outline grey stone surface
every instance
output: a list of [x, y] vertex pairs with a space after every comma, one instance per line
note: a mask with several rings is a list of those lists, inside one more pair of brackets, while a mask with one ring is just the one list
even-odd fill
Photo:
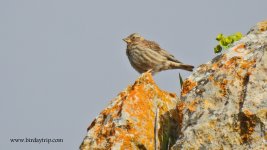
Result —
[[266, 29], [267, 25], [267, 21], [263, 21], [251, 29], [249, 33], [240, 40], [236, 42], [227, 50], [206, 64], [200, 66], [185, 82], [181, 95], [181, 99], [184, 106], [181, 133], [176, 143], [171, 149], [266, 149], [267, 145], [266, 124], [267, 126], [267, 33]]

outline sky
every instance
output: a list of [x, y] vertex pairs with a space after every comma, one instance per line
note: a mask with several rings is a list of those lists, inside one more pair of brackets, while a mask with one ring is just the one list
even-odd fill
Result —
[[[56, 150], [61, 149], [70, 150], [78, 148], [87, 132], [87, 128], [93, 120], [109, 103], [117, 94], [135, 81], [140, 75], [131, 67], [126, 54], [126, 44], [121, 40], [132, 33], [137, 32], [147, 39], [155, 41], [179, 60], [187, 64], [198, 66], [209, 61], [216, 56], [213, 52], [213, 48], [216, 44], [215, 37], [219, 32], [227, 35], [237, 32], [247, 33], [250, 28], [258, 22], [267, 19], [266, 12], [267, 1], [263, 0], [250, 1], [246, 0], [228, 0], [220, 1], [208, 0], [196, 1], [190, 0], [186, 1], [178, 0], [163, 1], [159, 0], [137, 0], [133, 1], [125, 0], [106, 1], [72, 0], [0, 0], [0, 120], [1, 124], [0, 131], [0, 149], [7, 149], [11, 150], [20, 149]], [[181, 70], [171, 70], [159, 73], [154, 76], [155, 81], [161, 89], [179, 94], [180, 88], [178, 75], [180, 72], [184, 79], [191, 73]], [[11, 142], [11, 139], [24, 139], [26, 138], [63, 139], [63, 143], [51, 143]]]

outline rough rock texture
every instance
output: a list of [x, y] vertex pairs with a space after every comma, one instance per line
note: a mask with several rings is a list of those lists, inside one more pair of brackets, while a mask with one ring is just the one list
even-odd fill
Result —
[[91, 124], [88, 129], [88, 133], [80, 147], [83, 150], [99, 149], [103, 150], [114, 149], [153, 149], [156, 147], [159, 149], [166, 149], [175, 143], [178, 133], [177, 120], [172, 116], [177, 116], [176, 106], [177, 98], [174, 94], [168, 93], [160, 90], [154, 82], [150, 73], [144, 73], [133, 85], [128, 87], [125, 91], [121, 92], [109, 105], [106, 109], [102, 111], [98, 117]]
[[183, 114], [181, 134], [172, 149], [267, 149], [267, 136], [266, 132], [267, 122], [267, 30], [267, 20], [254, 26], [247, 35], [239, 41], [233, 44], [233, 46], [224, 53], [215, 58], [209, 63], [201, 65], [184, 83], [181, 98], [182, 101], [179, 105], [183, 106]]
[[166, 150], [171, 149], [175, 150], [182, 149], [267, 149], [267, 136], [266, 132], [267, 124], [267, 20], [259, 23], [250, 30], [247, 35], [240, 40], [234, 43], [229, 49], [206, 64], [200, 65], [190, 77], [185, 80], [183, 86], [180, 99], [173, 94], [162, 91], [157, 86], [149, 73], [142, 74], [140, 78], [131, 86], [117, 96], [100, 114], [92, 123], [88, 128], [88, 132], [83, 142], [79, 148], [83, 150], [106, 150], [111, 149], [118, 150], [145, 149], [149, 150], [154, 149]]

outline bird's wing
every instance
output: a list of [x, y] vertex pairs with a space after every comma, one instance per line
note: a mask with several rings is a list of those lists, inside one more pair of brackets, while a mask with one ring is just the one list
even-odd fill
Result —
[[179, 63], [182, 63], [180, 61], [176, 59], [173, 55], [169, 54], [166, 50], [162, 49], [160, 49], [159, 53], [164, 56], [169, 60], [172, 61]]
[[153, 41], [146, 40], [144, 41], [146, 46], [156, 51], [159, 51], [161, 49], [160, 46], [160, 45]]
[[166, 50], [162, 49], [161, 48], [157, 43], [153, 41], [148, 41], [147, 39], [146, 43], [146, 47], [147, 46], [151, 49], [157, 52], [161, 55], [167, 58], [168, 60], [173, 61], [178, 63], [182, 63], [176, 59], [173, 55], [169, 54]]

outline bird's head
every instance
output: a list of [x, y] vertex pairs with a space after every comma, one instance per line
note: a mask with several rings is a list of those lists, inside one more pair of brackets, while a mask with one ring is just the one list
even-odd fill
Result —
[[122, 39], [128, 44], [139, 42], [145, 40], [141, 35], [137, 33], [134, 33], [128, 36], [129, 37]]

